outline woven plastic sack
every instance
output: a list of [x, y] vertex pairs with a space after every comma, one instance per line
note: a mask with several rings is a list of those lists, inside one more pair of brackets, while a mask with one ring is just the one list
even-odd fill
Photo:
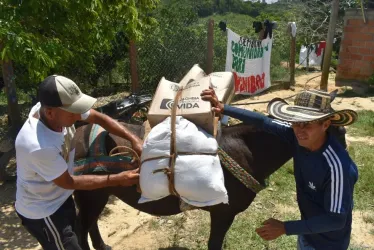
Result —
[[[189, 204], [197, 207], [201, 207], [215, 205], [221, 203], [228, 203], [228, 198], [227, 191], [224, 184], [224, 177], [219, 158], [217, 154], [218, 144], [215, 138], [188, 120], [180, 116], [177, 116], [176, 123], [176, 138], [177, 152], [181, 152], [198, 153], [195, 155], [178, 155], [175, 168], [175, 188], [182, 200]], [[170, 195], [167, 175], [163, 172], [154, 173], [155, 170], [162, 169], [169, 166], [169, 158], [163, 159], [145, 161], [141, 166], [140, 177], [140, 183], [142, 195], [138, 203], [142, 203], [161, 199]], [[144, 142], [141, 160], [170, 155], [171, 126], [169, 117], [152, 129]], [[203, 155], [200, 153], [214, 154], [216, 155]]]

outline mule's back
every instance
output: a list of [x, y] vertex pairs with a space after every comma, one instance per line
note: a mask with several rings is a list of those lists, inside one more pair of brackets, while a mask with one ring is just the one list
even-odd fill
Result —
[[221, 137], [219, 143], [223, 150], [224, 150], [243, 168], [261, 182], [285, 163], [292, 157], [292, 151], [290, 145], [283, 141], [277, 136], [257, 129], [250, 125], [244, 124], [238, 124], [233, 126], [223, 128]]

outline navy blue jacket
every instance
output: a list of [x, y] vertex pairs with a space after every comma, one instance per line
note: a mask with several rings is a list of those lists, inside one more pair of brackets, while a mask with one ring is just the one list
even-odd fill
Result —
[[346, 151], [333, 135], [329, 135], [323, 146], [317, 151], [312, 152], [303, 147], [299, 146], [293, 130], [289, 123], [277, 120], [271, 119], [261, 114], [225, 105], [223, 114], [227, 115], [253, 125], [265, 131], [278, 136], [293, 147], [294, 169], [294, 175], [296, 183], [297, 199], [298, 204], [301, 215], [301, 220], [285, 222], [286, 235], [303, 235], [310, 245], [319, 250], [330, 249], [336, 250], [345, 249], [349, 247], [352, 220], [353, 198], [354, 185], [358, 178], [358, 171], [356, 166]]

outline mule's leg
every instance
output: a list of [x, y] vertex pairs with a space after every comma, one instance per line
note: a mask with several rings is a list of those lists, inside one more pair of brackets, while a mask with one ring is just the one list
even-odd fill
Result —
[[93, 247], [98, 250], [107, 249], [107, 247], [103, 241], [98, 228], [97, 222], [100, 215], [108, 201], [109, 196], [109, 192], [105, 189], [98, 189], [100, 190], [86, 191], [75, 191], [75, 199], [79, 209], [77, 225], [77, 233], [79, 237], [79, 241], [81, 246], [83, 250], [89, 250], [90, 248], [88, 242], [88, 233], [89, 231]]
[[89, 234], [91, 238], [92, 242], [93, 245], [96, 250], [111, 250], [112, 248], [104, 243], [104, 242], [101, 236], [98, 225], [97, 220], [93, 223], [93, 224], [90, 229]]
[[214, 209], [214, 210], [210, 212], [211, 222], [211, 228], [209, 240], [208, 245], [208, 249], [211, 250], [221, 250], [222, 248], [224, 239], [226, 234], [228, 230], [232, 224], [236, 214], [231, 211], [227, 209]]

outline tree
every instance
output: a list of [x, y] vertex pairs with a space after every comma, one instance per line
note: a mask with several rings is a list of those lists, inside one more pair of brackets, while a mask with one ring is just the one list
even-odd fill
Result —
[[119, 0], [107, 1], [97, 0], [71, 1], [49, 0], [31, 0], [27, 1], [5, 0], [0, 3], [1, 7], [0, 26], [0, 41], [3, 45], [0, 49], [0, 59], [6, 61], [12, 60], [16, 69], [24, 71], [24, 75], [19, 74], [16, 79], [17, 83], [23, 85], [34, 85], [51, 73], [58, 73], [73, 77], [77, 71], [94, 74], [98, 72], [95, 65], [97, 57], [112, 53], [115, 46], [112, 41], [119, 42], [115, 39], [121, 31], [128, 39], [141, 40], [143, 30], [156, 22], [148, 13], [157, 6], [158, 0], [145, 0], [137, 1], [133, 0], [123, 1]]
[[198, 63], [204, 68], [205, 64], [207, 40], [207, 36], [206, 32], [207, 28], [206, 23], [200, 25], [196, 9], [193, 5], [183, 0], [168, 1], [168, 4], [160, 6], [154, 14], [158, 24], [157, 27], [147, 30], [147, 38], [137, 44], [138, 50], [138, 73], [142, 80], [143, 86], [155, 88], [162, 77], [164, 77], [168, 80], [172, 81], [179, 82], [182, 78], [194, 64]]
[[131, 39], [139, 39], [143, 28], [155, 21], [147, 15], [148, 11], [156, 7], [157, 0], [129, 1], [123, 1], [117, 0], [103, 3], [99, 0], [87, 1], [67, 1], [51, 0], [29, 1], [7, 0], [2, 2], [2, 8], [0, 20], [0, 39], [4, 45], [0, 53], [2, 59], [11, 59], [14, 63], [25, 66], [32, 80], [40, 81], [51, 71], [64, 71], [69, 64], [88, 70], [92, 69], [94, 59], [93, 55], [98, 52], [110, 52], [112, 42], [118, 32], [122, 31]]

